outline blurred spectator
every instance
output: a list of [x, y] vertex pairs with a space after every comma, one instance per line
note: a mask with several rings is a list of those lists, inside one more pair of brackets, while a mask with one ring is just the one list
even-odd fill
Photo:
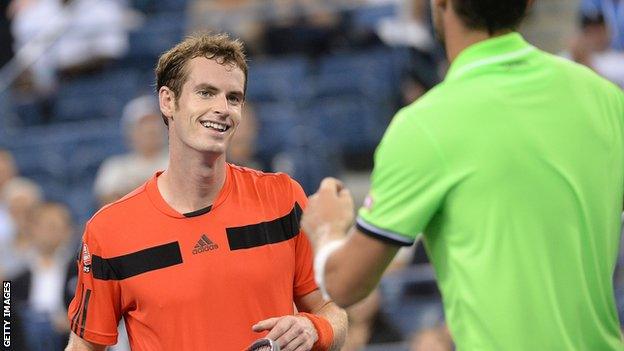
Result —
[[[3, 189], [10, 181], [16, 177], [17, 171], [13, 157], [9, 151], [0, 149], [0, 195], [3, 193]], [[15, 227], [8, 210], [8, 204], [0, 196], [0, 246], [4, 246], [12, 240]]]
[[[12, 20], [12, 30], [15, 41], [15, 49], [19, 50], [29, 45], [28, 54], [20, 58], [25, 65], [35, 58], [35, 63], [31, 68], [30, 82], [26, 79], [23, 88], [33, 88], [37, 91], [48, 92], [54, 87], [58, 73], [63, 76], [72, 76], [100, 69], [106, 61], [123, 56], [128, 48], [128, 40], [124, 18], [127, 8], [124, 1], [108, 0], [12, 0], [9, 11]], [[28, 82], [35, 86], [29, 87]]]
[[430, 51], [437, 45], [434, 41], [431, 31], [429, 20], [429, 12], [428, 1], [424, 0], [404, 0], [400, 2], [401, 7], [396, 16], [386, 18], [380, 21], [377, 27], [377, 31], [380, 38], [389, 46], [404, 46], [416, 48], [423, 51]]
[[42, 190], [36, 183], [24, 178], [14, 178], [7, 183], [2, 190], [1, 198], [7, 205], [11, 219], [15, 226], [14, 231], [11, 238], [7, 244], [0, 247], [0, 269], [7, 278], [11, 279], [25, 268], [27, 261], [27, 253], [30, 247], [31, 240], [28, 226], [30, 221], [29, 214], [31, 209], [40, 204], [42, 200]]
[[292, 0], [277, 3], [274, 10], [281, 15], [267, 24], [263, 36], [263, 46], [267, 54], [272, 55], [295, 54], [304, 54], [315, 57], [330, 52], [332, 48], [341, 37], [341, 16], [334, 4], [328, 4], [323, 2], [302, 0], [298, 1]]
[[22, 313], [24, 333], [28, 336], [27, 343], [31, 351], [50, 351], [63, 350], [69, 333], [69, 324], [66, 317], [66, 307], [69, 303], [73, 294], [73, 288], [68, 284], [72, 277], [76, 275], [75, 256], [71, 254], [71, 242], [73, 231], [73, 224], [69, 210], [63, 204], [47, 202], [36, 206], [29, 211], [28, 216], [32, 247], [28, 258], [27, 270], [14, 279], [13, 288], [16, 305]]
[[153, 175], [155, 171], [166, 169], [168, 162], [168, 156], [166, 148], [165, 127], [163, 123], [157, 99], [149, 94], [134, 99], [125, 106], [121, 121], [122, 128], [127, 137], [130, 153], [110, 157], [104, 161], [99, 170], [95, 181], [94, 190], [101, 205], [115, 201], [131, 191], [140, 185]]
[[622, 51], [624, 50], [624, 0], [581, 0], [581, 11], [583, 16], [591, 18], [596, 18], [597, 16], [601, 16], [605, 19], [608, 31], [610, 32], [610, 44], [612, 49]]
[[205, 30], [222, 31], [230, 33], [245, 42], [245, 46], [248, 53], [255, 54], [262, 51], [260, 37], [263, 32], [264, 23], [263, 10], [266, 6], [265, 2], [249, 0], [228, 0], [210, 1], [199, 0], [191, 2], [189, 15], [191, 31]]
[[227, 151], [227, 156], [228, 162], [241, 166], [257, 169], [261, 169], [262, 168], [256, 158], [256, 143], [258, 132], [258, 121], [252, 104], [247, 102], [244, 107], [243, 116], [244, 123], [241, 123], [232, 137], [232, 140]]
[[[582, 15], [580, 23], [581, 30], [572, 41], [569, 52], [564, 53], [561, 55], [591, 68], [601, 75], [624, 88], [624, 51], [616, 51], [609, 47], [609, 33], [603, 14], [597, 13], [592, 16]], [[624, 12], [624, 6], [622, 8]]]

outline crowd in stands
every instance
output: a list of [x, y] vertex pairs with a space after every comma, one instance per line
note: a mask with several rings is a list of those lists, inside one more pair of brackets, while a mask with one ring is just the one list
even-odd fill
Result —
[[[153, 71], [158, 55], [194, 30], [226, 31], [243, 39], [251, 58], [244, 120], [227, 155], [231, 162], [268, 171], [288, 171], [310, 193], [324, 176], [371, 169], [373, 152], [394, 112], [415, 100], [441, 81], [446, 64], [442, 50], [432, 37], [427, 0], [267, 0], [16, 0], [0, 2], [0, 215], [0, 277], [12, 280], [18, 305], [16, 321], [20, 326], [14, 337], [18, 350], [62, 350], [69, 332], [65, 309], [75, 288], [75, 259], [84, 222], [102, 205], [115, 201], [167, 166], [166, 137], [154, 90]], [[350, 310], [351, 332], [344, 350], [452, 350], [452, 338], [446, 328], [434, 276], [421, 243], [400, 256], [377, 292]], [[624, 0], [584, 0], [579, 11], [578, 32], [570, 37], [569, 50], [558, 54], [586, 65], [624, 88]], [[619, 270], [616, 291], [621, 296], [621, 321], [624, 316], [624, 274]]]

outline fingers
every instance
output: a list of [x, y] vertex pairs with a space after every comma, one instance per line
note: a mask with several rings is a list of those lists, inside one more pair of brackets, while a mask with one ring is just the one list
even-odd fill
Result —
[[351, 202], [352, 204], [353, 200], [350, 190], [348, 188], [344, 188], [339, 191], [338, 196], [341, 200], [346, 201], [344, 200]]
[[[269, 338], [276, 341], [281, 338], [284, 340], [283, 336], [290, 330], [294, 320], [287, 318], [281, 318], [270, 331], [265, 337]], [[285, 345], [285, 343], [280, 342], [280, 346]]]
[[322, 193], [335, 194], [339, 193], [344, 187], [344, 184], [339, 180], [335, 178], [329, 177], [325, 177], [322, 181], [319, 187], [318, 193]]
[[[283, 351], [310, 350], [318, 338], [313, 324], [303, 317], [289, 316], [268, 319], [258, 323], [251, 328], [255, 331], [271, 330], [265, 337], [273, 340], [277, 342]], [[272, 328], [265, 328], [271, 324]]]
[[275, 327], [275, 326], [279, 320], [279, 318], [271, 318], [264, 320], [257, 323], [253, 326], [252, 325], [252, 330], [255, 332], [260, 332], [262, 331], [269, 330]]

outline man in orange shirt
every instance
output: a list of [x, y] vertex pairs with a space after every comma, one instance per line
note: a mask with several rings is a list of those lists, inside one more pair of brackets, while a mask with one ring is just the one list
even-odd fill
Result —
[[314, 281], [310, 243], [298, 224], [307, 199], [300, 186], [285, 174], [269, 174], [225, 163], [225, 154], [232, 135], [240, 124], [245, 95], [247, 68], [241, 43], [224, 35], [198, 35], [187, 39], [160, 57], [156, 71], [160, 106], [169, 136], [169, 167], [120, 200], [101, 209], [88, 223], [84, 234], [77, 291], [68, 311], [72, 329], [68, 350], [99, 350], [116, 343], [118, 321], [124, 317], [132, 350], [242, 350], [258, 337], [268, 337], [277, 341], [283, 350], [340, 350], [346, 331], [346, 314], [333, 303], [324, 301]]

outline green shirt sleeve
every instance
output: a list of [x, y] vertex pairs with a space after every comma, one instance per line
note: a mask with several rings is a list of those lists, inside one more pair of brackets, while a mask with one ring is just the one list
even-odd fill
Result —
[[418, 234], [422, 232], [439, 208], [452, 183], [446, 172], [446, 163], [440, 150], [433, 137], [419, 122], [418, 110], [408, 108], [399, 112], [391, 123], [375, 153], [375, 163], [371, 179], [371, 189], [363, 206], [359, 211], [356, 225], [361, 232], [394, 244], [407, 246], [413, 243]]

